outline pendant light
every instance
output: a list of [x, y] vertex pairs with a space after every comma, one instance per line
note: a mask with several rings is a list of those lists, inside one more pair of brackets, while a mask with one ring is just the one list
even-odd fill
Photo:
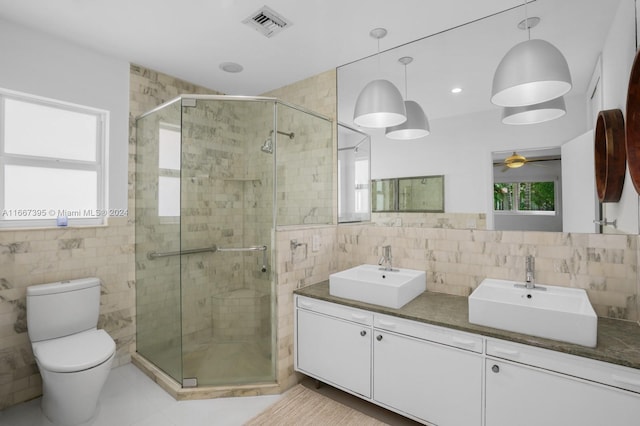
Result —
[[[402, 96], [397, 88], [389, 80], [379, 79], [368, 83], [360, 93], [357, 99], [354, 111], [354, 123], [359, 126], [374, 128], [380, 128], [397, 125], [406, 121], [406, 109]], [[385, 28], [377, 28], [370, 31], [370, 36], [378, 40], [378, 66], [379, 68], [380, 39], [386, 36], [387, 32]]]
[[555, 99], [537, 104], [518, 107], [504, 107], [502, 113], [502, 123], [506, 124], [515, 125], [535, 124], [540, 123], [558, 118], [566, 114], [566, 108], [563, 96]]
[[[397, 126], [387, 127], [385, 133], [388, 138], [400, 140], [406, 140], [415, 139], [429, 135], [430, 131], [428, 120], [421, 106], [416, 101], [404, 100], [407, 120], [403, 123]], [[399, 58], [399, 62], [404, 65], [405, 77], [405, 98], [407, 98], [407, 65], [413, 61], [413, 57], [407, 57]]]
[[539, 23], [540, 19], [536, 17], [528, 18], [527, 13], [527, 4], [525, 0], [525, 20], [518, 24], [519, 28], [528, 31], [529, 39], [516, 45], [508, 51], [499, 64], [494, 75], [491, 102], [499, 106], [514, 107], [537, 104], [559, 98], [570, 90], [572, 86], [570, 71], [566, 60], [560, 51], [549, 42], [530, 38], [530, 29]]

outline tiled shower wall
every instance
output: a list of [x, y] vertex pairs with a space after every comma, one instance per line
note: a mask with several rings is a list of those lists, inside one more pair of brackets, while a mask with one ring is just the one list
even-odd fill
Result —
[[278, 131], [293, 134], [293, 138], [279, 133], [277, 139], [277, 221], [277, 225], [330, 224], [333, 219], [333, 182], [332, 178], [333, 172], [332, 154], [333, 150], [332, 123], [283, 104], [278, 104], [277, 113]]

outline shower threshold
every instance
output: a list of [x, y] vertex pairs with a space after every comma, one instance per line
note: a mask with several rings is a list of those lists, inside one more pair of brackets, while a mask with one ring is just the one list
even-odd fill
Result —
[[176, 400], [186, 400], [211, 399], [225, 397], [255, 396], [280, 394], [283, 390], [278, 384], [273, 382], [265, 383], [258, 383], [235, 385], [213, 386], [205, 386], [194, 388], [183, 388], [180, 383], [175, 380], [154, 365], [138, 353], [134, 353], [131, 357], [133, 364], [154, 381], [164, 390]]

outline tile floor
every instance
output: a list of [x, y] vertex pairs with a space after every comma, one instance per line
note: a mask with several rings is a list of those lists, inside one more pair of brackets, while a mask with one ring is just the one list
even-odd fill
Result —
[[[270, 396], [232, 398], [221, 398], [208, 400], [186, 401], [176, 401], [132, 364], [126, 364], [111, 371], [101, 395], [98, 413], [90, 426], [230, 426], [241, 425], [277, 401], [280, 395]], [[42, 415], [40, 408], [40, 398], [0, 411], [0, 426], [51, 426], [50, 422]]]

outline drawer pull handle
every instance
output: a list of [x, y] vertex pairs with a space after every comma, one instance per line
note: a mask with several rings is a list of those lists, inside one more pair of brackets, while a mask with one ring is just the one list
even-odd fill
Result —
[[515, 357], [519, 356], [519, 352], [515, 350], [512, 350], [500, 348], [495, 348], [495, 353], [504, 355], [508, 356], [512, 356]]
[[493, 365], [492, 368], [491, 368], [494, 373], [498, 373], [500, 370], [499, 366], [497, 365]]
[[458, 337], [453, 337], [452, 340], [454, 343], [465, 346], [470, 347], [476, 346], [475, 345], [475, 341], [469, 339], [465, 339]]
[[367, 318], [367, 316], [359, 314], [352, 313], [351, 316], [353, 319], [358, 320], [366, 320]]
[[379, 341], [381, 341], [383, 338], [383, 336], [381, 335], [379, 335], [375, 338]]
[[379, 324], [384, 327], [393, 328], [397, 327], [395, 323], [382, 320], [379, 320]]
[[364, 337], [365, 335], [366, 337], [367, 332], [364, 330], [363, 329], [360, 333], [360, 335]]
[[610, 377], [615, 381], [621, 383], [630, 385], [638, 387], [640, 387], [640, 380], [635, 380], [630, 378], [624, 377], [614, 374]]

